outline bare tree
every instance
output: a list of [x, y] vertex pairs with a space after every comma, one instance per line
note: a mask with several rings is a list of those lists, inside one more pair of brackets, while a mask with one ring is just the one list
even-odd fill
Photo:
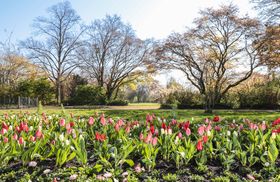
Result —
[[206, 112], [211, 112], [214, 107], [228, 91], [250, 77], [255, 69], [259, 66], [258, 59], [258, 52], [261, 42], [256, 43], [259, 34], [260, 28], [258, 21], [247, 17], [238, 17], [238, 8], [232, 5], [227, 6], [222, 6], [218, 9], [209, 8], [200, 12], [201, 16], [194, 21], [195, 27], [181, 34], [177, 33], [172, 34], [165, 42], [156, 49], [155, 54], [159, 65], [169, 69], [175, 69], [184, 72], [187, 78], [195, 88], [199, 90], [205, 101], [205, 108]]
[[255, 8], [259, 11], [260, 16], [266, 23], [273, 24], [279, 24], [280, 22], [280, 0], [251, 0], [251, 2], [255, 4]]
[[141, 65], [142, 67], [148, 50], [147, 43], [136, 37], [134, 31], [131, 26], [123, 23], [120, 17], [115, 15], [113, 16], [107, 16], [103, 19], [94, 21], [88, 28], [87, 32], [89, 37], [87, 45], [80, 49], [78, 53], [82, 63], [81, 69], [85, 71], [92, 78], [97, 82], [100, 87], [104, 87], [106, 90], [107, 99], [112, 99], [113, 93], [116, 98], [120, 86], [134, 79], [133, 75], [139, 73]]
[[263, 38], [266, 40], [262, 47], [261, 51], [260, 49], [260, 54], [261, 62], [262, 64], [267, 66], [271, 73], [275, 74], [274, 73], [275, 70], [279, 69], [280, 65], [280, 25], [276, 25], [272, 26], [266, 26], [266, 30]]
[[78, 48], [82, 45], [79, 40], [83, 32], [80, 28], [79, 24], [80, 18], [76, 13], [74, 9], [72, 9], [71, 4], [67, 1], [56, 4], [49, 8], [48, 11], [49, 17], [40, 17], [36, 18], [34, 23], [35, 35], [38, 39], [30, 38], [26, 40], [27, 41], [22, 42], [23, 47], [28, 50], [29, 56], [32, 60], [43, 68], [49, 75], [50, 80], [55, 84], [57, 91], [57, 101], [59, 105], [61, 102], [61, 87], [63, 82], [73, 71], [77, 66], [75, 51]]
[[34, 76], [39, 75], [40, 71], [23, 56], [21, 55], [19, 49], [11, 42], [11, 38], [12, 34], [11, 32], [7, 40], [0, 42], [0, 84], [3, 84], [10, 85], [14, 86], [19, 79], [29, 78]]

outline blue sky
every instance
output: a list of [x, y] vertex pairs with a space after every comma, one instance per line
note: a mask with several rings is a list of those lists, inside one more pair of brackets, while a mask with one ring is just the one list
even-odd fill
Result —
[[[125, 22], [129, 22], [136, 31], [137, 35], [141, 38], [149, 38], [153, 37], [158, 38], [164, 38], [173, 31], [182, 31], [185, 27], [190, 25], [193, 19], [196, 17], [199, 10], [207, 7], [216, 7], [221, 4], [231, 2], [239, 6], [243, 14], [247, 13], [253, 15], [254, 13], [248, 0], [234, 0], [230, 1], [226, 0], [197, 0], [193, 1], [185, 0], [70, 0], [73, 7], [81, 17], [85, 23], [88, 23], [95, 19], [104, 17], [107, 14], [115, 14], [120, 15]], [[0, 0], [0, 40], [5, 40], [5, 38], [9, 32], [13, 32], [13, 40], [21, 40], [31, 35], [32, 29], [31, 25], [35, 17], [46, 15], [46, 9], [52, 5], [62, 1], [63, 0]]]
[[[226, 4], [231, 2], [239, 7], [242, 14], [248, 14], [251, 16], [256, 16], [256, 13], [252, 10], [252, 6], [249, 2], [249, 0], [170, 0], [70, 0], [72, 6], [77, 12], [85, 23], [89, 23], [95, 19], [103, 18], [107, 14], [116, 14], [122, 17], [123, 21], [130, 23], [136, 32], [136, 33], [141, 39], [152, 38], [161, 39], [166, 37], [174, 31], [179, 32], [183, 31], [186, 26], [191, 26], [193, 19], [197, 17], [199, 10], [209, 7], [216, 7], [222, 4]], [[64, 0], [0, 0], [0, 41], [6, 40], [11, 31], [12, 33], [12, 41], [17, 42], [15, 41], [25, 40], [27, 37], [32, 36], [32, 28], [31, 26], [34, 19], [39, 16], [45, 16], [47, 8]], [[182, 83], [187, 79], [181, 79], [184, 75], [178, 72], [174, 74], [161, 74], [158, 79], [167, 81], [172, 76]]]

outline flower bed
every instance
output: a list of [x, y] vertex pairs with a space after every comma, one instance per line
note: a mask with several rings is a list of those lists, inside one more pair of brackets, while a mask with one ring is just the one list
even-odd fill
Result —
[[147, 115], [146, 121], [127, 121], [120, 119], [113, 119], [102, 115], [94, 114], [91, 118], [76, 117], [72, 114], [68, 116], [24, 113], [25, 114], [11, 115], [6, 114], [1, 117], [0, 154], [0, 179], [7, 180], [31, 179], [36, 180], [50, 179], [54, 181], [58, 181], [63, 179], [84, 181], [86, 179], [94, 181], [98, 180], [143, 181], [205, 181], [209, 180], [216, 181], [261, 180], [276, 180], [280, 179], [278, 168], [280, 164], [278, 155], [280, 144], [280, 119], [275, 120], [272, 124], [266, 122], [256, 123], [245, 119], [241, 121], [224, 121], [218, 116], [199, 122], [169, 120], [152, 115]]

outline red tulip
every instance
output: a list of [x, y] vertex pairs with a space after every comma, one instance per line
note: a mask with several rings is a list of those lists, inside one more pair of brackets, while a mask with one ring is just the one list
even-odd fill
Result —
[[208, 139], [208, 137], [209, 136], [205, 135], [203, 137], [203, 142], [206, 143], [207, 143]]
[[9, 127], [4, 121], [2, 124], [2, 128], [6, 129], [7, 131], [9, 128]]
[[213, 119], [214, 122], [219, 122], [220, 121], [220, 117], [219, 116], [215, 116]]
[[163, 122], [161, 127], [165, 130], [166, 128], [166, 124]]
[[155, 133], [155, 129], [153, 125], [151, 125], [150, 128], [151, 133], [154, 134]]
[[24, 140], [21, 136], [18, 141], [21, 146], [24, 142]]
[[274, 120], [272, 124], [273, 127], [279, 124], [280, 124], [280, 118], [279, 118], [275, 120]]
[[74, 127], [75, 125], [76, 124], [72, 121], [68, 124], [70, 124], [70, 127]]
[[105, 134], [101, 134], [98, 132], [95, 133], [95, 138], [97, 141], [101, 141], [102, 142], [106, 140], [106, 135]]
[[199, 140], [196, 146], [197, 150], [199, 151], [203, 150], [203, 145], [202, 140]]
[[276, 129], [272, 130], [272, 133], [280, 133], [280, 127], [277, 128], [279, 129]]
[[190, 125], [190, 121], [186, 121], [188, 122], [183, 123], [183, 129], [186, 131], [188, 129]]

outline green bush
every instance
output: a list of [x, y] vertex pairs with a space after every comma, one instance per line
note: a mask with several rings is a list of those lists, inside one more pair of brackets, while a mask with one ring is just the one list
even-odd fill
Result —
[[128, 105], [128, 101], [119, 99], [115, 99], [117, 100], [112, 100], [107, 103], [107, 105], [112, 106], [127, 106]]
[[161, 104], [160, 109], [176, 109], [177, 107], [177, 105], [175, 104]]
[[72, 98], [70, 98], [66, 104], [69, 105], [105, 105], [106, 103], [106, 98], [105, 91], [103, 88], [95, 86], [89, 85], [81, 85], [76, 88], [75, 93]]

